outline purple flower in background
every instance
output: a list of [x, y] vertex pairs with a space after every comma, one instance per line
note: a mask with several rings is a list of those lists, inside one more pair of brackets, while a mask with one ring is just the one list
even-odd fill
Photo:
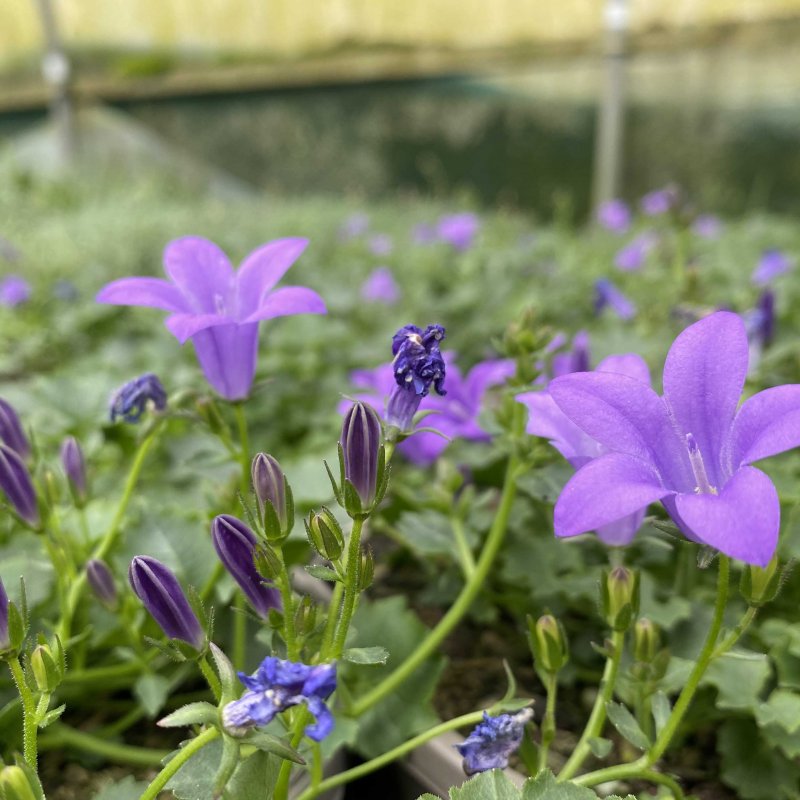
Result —
[[86, 573], [88, 583], [96, 597], [105, 605], [112, 609], [116, 604], [117, 598], [117, 590], [116, 583], [109, 567], [104, 561], [97, 559], [92, 559], [86, 563]]
[[349, 216], [344, 222], [339, 230], [339, 238], [343, 240], [348, 240], [362, 236], [369, 230], [369, 218], [367, 214], [363, 212], [356, 212]]
[[755, 307], [745, 312], [742, 316], [744, 322], [749, 344], [749, 372], [754, 372], [758, 367], [764, 349], [772, 343], [775, 331], [775, 295], [770, 289], [766, 289], [761, 294]]
[[555, 506], [555, 531], [558, 536], [570, 536], [595, 529], [661, 500], [671, 517], [689, 539], [716, 549], [731, 557], [762, 567], [768, 564], [777, 546], [780, 517], [779, 497], [771, 480], [751, 463], [800, 445], [800, 384], [785, 385], [767, 389], [746, 400], [737, 410], [748, 366], [748, 340], [741, 317], [721, 310], [688, 327], [676, 339], [667, 355], [663, 376], [664, 397], [659, 397], [647, 384], [620, 374], [593, 372], [564, 376], [551, 382], [549, 390], [557, 405], [581, 430], [611, 451], [583, 465], [566, 485]]
[[137, 423], [144, 412], [151, 406], [156, 410], [161, 411], [165, 409], [167, 404], [167, 395], [165, 389], [156, 375], [152, 373], [147, 373], [127, 383], [113, 393], [109, 405], [109, 413], [111, 422], [115, 422], [120, 417], [125, 421], [131, 423]]
[[250, 676], [240, 672], [239, 677], [246, 689], [241, 698], [226, 705], [223, 710], [223, 723], [228, 732], [234, 735], [242, 735], [251, 727], [267, 725], [277, 714], [302, 703], [316, 719], [315, 724], [305, 727], [305, 734], [315, 741], [320, 741], [330, 734], [334, 726], [333, 717], [325, 702], [336, 688], [336, 664], [325, 663], [312, 666], [268, 656], [261, 664], [256, 672]]
[[170, 280], [145, 277], [132, 277], [114, 281], [103, 288], [97, 296], [98, 302], [122, 305], [138, 305], [154, 307], [170, 312], [165, 325], [182, 344], [191, 339], [206, 378], [219, 394], [229, 400], [241, 400], [249, 395], [256, 369], [259, 322], [266, 319], [304, 313], [326, 314], [325, 304], [316, 292], [304, 287], [292, 286], [274, 289], [276, 284], [308, 245], [307, 239], [293, 238], [274, 240], [250, 253], [236, 272], [222, 250], [211, 241], [198, 237], [187, 237], [168, 243], [164, 253], [165, 270]]
[[[528, 408], [529, 414], [527, 433], [549, 439], [550, 443], [576, 470], [609, 450], [582, 430], [561, 410], [546, 390], [519, 394], [516, 399]], [[641, 526], [646, 510], [642, 508], [617, 520], [612, 520], [596, 529], [599, 538], [608, 546], [621, 546], [630, 543]], [[640, 356], [633, 354], [608, 357], [599, 363], [595, 371], [619, 374], [650, 385], [649, 368]], [[570, 372], [588, 371], [588, 363], [586, 368]]]
[[465, 251], [471, 247], [480, 227], [480, 220], [476, 214], [468, 212], [443, 216], [437, 224], [437, 232], [439, 239], [449, 244], [458, 251]]
[[0, 441], [16, 452], [23, 459], [27, 459], [30, 455], [30, 445], [24, 432], [18, 416], [14, 408], [6, 401], [0, 398]]
[[617, 252], [614, 259], [614, 263], [617, 268], [623, 271], [636, 271], [642, 268], [649, 254], [657, 244], [658, 238], [654, 232], [649, 231], [639, 235]]
[[[561, 375], [576, 372], [588, 371], [590, 366], [589, 337], [587, 331], [578, 331], [572, 339], [572, 348], [566, 352], [558, 353], [552, 357], [551, 371], [552, 377], [557, 377]], [[554, 337], [546, 349], [548, 351], [558, 349], [565, 344], [565, 340]]]
[[415, 244], [424, 245], [430, 245], [437, 241], [437, 231], [436, 226], [429, 223], [420, 223], [415, 226], [412, 232], [412, 240]]
[[40, 517], [35, 489], [31, 477], [23, 460], [19, 454], [5, 444], [0, 444], [0, 489], [19, 517], [32, 528], [38, 528], [40, 521]]
[[369, 302], [378, 302], [390, 305], [394, 304], [400, 299], [400, 292], [396, 282], [390, 269], [386, 266], [380, 266], [373, 271], [361, 287], [360, 292], [362, 298]]
[[9, 633], [9, 600], [5, 588], [0, 578], [0, 653], [9, 649], [11, 644]]
[[627, 321], [632, 319], [636, 313], [636, 307], [628, 298], [607, 279], [598, 279], [595, 283], [595, 299], [594, 303], [595, 313], [599, 314], [607, 307], [611, 308], [620, 318]]
[[518, 749], [522, 741], [525, 726], [533, 717], [533, 709], [525, 708], [514, 714], [503, 714], [493, 717], [484, 712], [484, 718], [463, 742], [454, 746], [464, 758], [463, 767], [467, 775], [493, 769], [503, 769], [508, 766], [509, 757]]
[[764, 286], [768, 284], [775, 278], [787, 272], [793, 267], [793, 263], [785, 254], [778, 250], [774, 249], [770, 249], [763, 252], [758, 264], [752, 275], [751, 282], [758, 286]]
[[704, 214], [696, 217], [692, 224], [691, 229], [694, 234], [702, 238], [712, 240], [718, 238], [722, 230], [722, 223], [720, 219], [714, 215], [708, 214]]
[[627, 204], [623, 201], [619, 199], [612, 199], [601, 204], [597, 210], [596, 218], [599, 224], [604, 228], [612, 232], [621, 234], [627, 231], [631, 222], [631, 213]]
[[0, 304], [9, 307], [15, 307], [25, 303], [30, 299], [31, 291], [31, 286], [25, 279], [17, 275], [10, 275], [0, 280]]
[[62, 465], [75, 501], [79, 506], [85, 503], [88, 495], [88, 488], [84, 455], [80, 445], [74, 436], [69, 436], [62, 443], [60, 453]]
[[393, 240], [388, 234], [376, 234], [369, 238], [368, 247], [371, 253], [376, 256], [385, 256], [390, 254], [393, 250]]
[[673, 208], [677, 202], [678, 198], [678, 190], [674, 187], [670, 186], [662, 189], [653, 191], [643, 196], [640, 201], [641, 208], [644, 214], [648, 216], [657, 216], [665, 214]]

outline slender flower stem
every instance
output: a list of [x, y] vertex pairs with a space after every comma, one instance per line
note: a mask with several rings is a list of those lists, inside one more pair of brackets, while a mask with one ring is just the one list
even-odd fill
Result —
[[163, 768], [153, 780], [141, 796], [139, 800], [155, 800], [168, 782], [194, 754], [213, 741], [221, 735], [219, 729], [211, 727], [205, 730], [182, 748]]
[[[140, 444], [131, 466], [121, 498], [112, 521], [103, 538], [95, 548], [89, 559], [104, 559], [116, 542], [121, 528], [121, 524], [142, 469], [147, 455], [156, 438], [156, 434], [160, 429], [160, 423], [156, 422]], [[65, 646], [70, 636], [72, 621], [77, 607], [87, 583], [87, 573], [85, 567], [72, 583], [63, 608], [61, 621], [57, 632]]]
[[208, 662], [206, 656], [202, 656], [197, 662], [200, 670], [207, 682], [217, 703], [220, 701], [221, 693], [221, 687], [220, 682], [216, 674]]
[[555, 715], [558, 683], [556, 673], [548, 673], [546, 685], [547, 697], [545, 713], [542, 720], [541, 729], [542, 733], [539, 751], [539, 764], [538, 768], [540, 772], [547, 768], [547, 759], [550, 746], [555, 737], [556, 726], [555, 719]]
[[315, 786], [313, 785], [299, 796], [298, 800], [310, 800], [331, 789], [362, 777], [400, 758], [430, 740], [444, 733], [463, 727], [474, 726], [483, 720], [483, 711], [467, 714], [440, 724], [411, 739], [378, 757], [322, 781]]
[[225, 573], [224, 565], [218, 561], [215, 565], [211, 574], [199, 592], [200, 599], [204, 602], [208, 601], [212, 594], [216, 586], [216, 585]]
[[245, 494], [249, 491], [250, 485], [250, 457], [248, 427], [243, 402], [235, 402], [233, 405], [234, 412], [236, 419], [240, 442], [240, 446], [239, 455], [242, 472], [241, 484], [242, 490]]
[[665, 786], [671, 791], [674, 800], [684, 800], [685, 797], [680, 786], [676, 780], [665, 774], [649, 768], [641, 766], [639, 761], [628, 764], [624, 764], [595, 771], [573, 779], [573, 783], [589, 787], [608, 782], [626, 779], [639, 779]]
[[727, 653], [737, 642], [754, 620], [758, 612], [758, 607], [750, 606], [739, 622], [735, 627], [716, 648], [712, 655], [712, 660]]
[[60, 749], [66, 746], [103, 756], [118, 763], [122, 763], [138, 766], [159, 766], [170, 751], [165, 750], [134, 746], [118, 743], [103, 737], [77, 730], [59, 722], [54, 724], [42, 738], [40, 744], [42, 750]]
[[611, 654], [607, 659], [598, 693], [588, 721], [578, 743], [558, 776], [559, 781], [569, 780], [580, 768], [592, 750], [588, 741], [601, 735], [606, 716], [607, 703], [612, 700], [622, 654], [625, 636], [624, 632], [613, 631], [611, 642]]
[[237, 591], [235, 595], [233, 617], [233, 638], [232, 657], [233, 663], [243, 670], [245, 667], [247, 624], [246, 607], [244, 599], [240, 591]]
[[25, 760], [33, 770], [37, 771], [37, 735], [36, 702], [33, 694], [27, 685], [24, 673], [18, 657], [14, 656], [7, 661], [23, 707], [23, 750]]
[[361, 555], [360, 547], [361, 537], [364, 521], [362, 517], [357, 517], [353, 522], [349, 540], [345, 577], [344, 596], [341, 615], [338, 621], [333, 646], [333, 658], [339, 658], [343, 651], [352, 616], [355, 610], [358, 594], [358, 584], [359, 562]]
[[[273, 795], [273, 800], [288, 800], [289, 782], [293, 765], [291, 761], [284, 759], [281, 764]], [[304, 733], [304, 729], [308, 721], [308, 712], [303, 706], [294, 711], [293, 720], [291, 725], [290, 746], [296, 749], [303, 737]]]
[[334, 634], [344, 591], [344, 585], [340, 582], [336, 582], [328, 606], [326, 624], [320, 649], [320, 660], [325, 661], [329, 656], [333, 641]]
[[465, 529], [463, 520], [457, 513], [451, 514], [451, 524], [461, 566], [464, 576], [467, 581], [471, 578], [475, 570], [475, 562], [474, 557], [467, 543]]
[[283, 606], [283, 632], [287, 650], [287, 658], [292, 661], [298, 661], [300, 656], [300, 648], [296, 632], [294, 616], [295, 612], [294, 601], [289, 573], [286, 566], [281, 545], [277, 543], [274, 546], [274, 551], [279, 556], [281, 564], [281, 572], [276, 578], [275, 582], [280, 592]]

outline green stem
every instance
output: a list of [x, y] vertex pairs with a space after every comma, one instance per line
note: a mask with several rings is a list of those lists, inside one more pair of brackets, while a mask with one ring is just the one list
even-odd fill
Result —
[[352, 616], [354, 612], [358, 595], [359, 570], [361, 534], [364, 522], [364, 518], [358, 517], [354, 519], [349, 539], [347, 559], [345, 573], [344, 598], [342, 604], [342, 611], [337, 626], [333, 644], [333, 658], [340, 658], [343, 651]]
[[555, 719], [555, 714], [558, 682], [556, 673], [549, 673], [547, 677], [546, 687], [547, 695], [546, 707], [544, 716], [542, 720], [541, 729], [542, 732], [539, 753], [539, 766], [538, 768], [540, 772], [547, 768], [547, 759], [550, 746], [555, 737], [556, 726]]
[[281, 543], [273, 543], [273, 550], [280, 559], [281, 570], [275, 582], [280, 592], [283, 608], [283, 634], [287, 649], [287, 658], [292, 661], [298, 661], [300, 656], [300, 649], [295, 626], [295, 608], [290, 576], [286, 565]]
[[202, 656], [197, 662], [200, 669], [214, 696], [215, 701], [219, 703], [221, 696], [221, 687], [220, 682], [216, 674], [208, 662], [206, 657]]
[[[516, 479], [521, 466], [520, 456], [513, 452], [508, 461], [500, 503], [495, 517], [472, 576], [465, 584], [452, 606], [435, 627], [431, 629], [415, 651], [379, 684], [353, 704], [349, 712], [354, 716], [359, 716], [391, 693], [411, 675], [436, 649], [462, 619], [485, 584], [492, 566], [504, 540], [511, 508], [516, 495]], [[517, 418], [524, 424], [524, 415]], [[517, 404], [523, 413], [525, 408]]]
[[[140, 444], [129, 472], [120, 502], [110, 525], [104, 536], [91, 554], [90, 559], [104, 559], [115, 543], [121, 529], [121, 524], [145, 461], [146, 456], [155, 440], [160, 426], [157, 422]], [[57, 631], [65, 647], [70, 636], [72, 621], [78, 604], [87, 582], [87, 573], [85, 567], [72, 583], [63, 608], [61, 621]]]
[[[284, 759], [281, 764], [273, 795], [274, 800], [288, 800], [289, 782], [293, 765], [291, 761]], [[291, 727], [290, 745], [293, 749], [297, 748], [304, 735], [304, 729], [308, 721], [309, 715], [304, 707], [299, 707], [295, 713]]]
[[234, 664], [243, 671], [245, 667], [247, 632], [247, 625], [246, 606], [241, 592], [237, 591], [235, 597], [233, 615], [233, 636], [232, 659]]
[[677, 781], [667, 775], [640, 765], [641, 760], [630, 764], [625, 764], [594, 771], [578, 777], [572, 781], [576, 784], [589, 787], [608, 782], [627, 779], [639, 779], [665, 786], [671, 791], [674, 800], [686, 800], [680, 786]]
[[26, 683], [25, 675], [18, 657], [14, 656], [7, 661], [23, 707], [23, 743], [24, 759], [33, 770], [37, 772], [37, 735], [36, 702], [33, 694]]
[[473, 554], [468, 545], [465, 532], [464, 523], [461, 517], [454, 513], [451, 517], [452, 529], [462, 570], [466, 580], [469, 581], [475, 571], [475, 562]]
[[146, 656], [144, 661], [131, 661], [119, 664], [98, 667], [66, 673], [63, 684], [67, 686], [96, 685], [117, 681], [127, 682], [128, 679], [144, 671], [146, 665], [159, 655], [158, 651], [152, 650]]
[[607, 703], [612, 699], [622, 654], [625, 634], [620, 631], [613, 631], [611, 642], [611, 653], [606, 662], [598, 694], [586, 725], [578, 743], [558, 776], [559, 781], [569, 780], [580, 768], [592, 750], [588, 741], [601, 735], [606, 716]]
[[362, 777], [400, 758], [430, 740], [444, 733], [463, 727], [474, 726], [483, 720], [483, 712], [473, 712], [440, 724], [411, 739], [378, 757], [322, 781], [317, 786], [312, 786], [300, 795], [297, 800], [310, 800], [331, 789]]
[[221, 562], [217, 561], [211, 574], [199, 593], [200, 599], [204, 602], [208, 601], [212, 594], [216, 585], [226, 572], [224, 566]]
[[723, 641], [717, 646], [712, 655], [712, 660], [725, 654], [732, 648], [754, 620], [758, 612], [758, 608], [751, 606], [747, 611], [739, 622]]
[[122, 763], [138, 766], [153, 766], [160, 765], [165, 757], [169, 755], [169, 751], [128, 745], [111, 741], [105, 737], [96, 736], [86, 732], [77, 730], [62, 723], [55, 723], [48, 732], [41, 739], [41, 750], [59, 749], [66, 746], [103, 756], [117, 763]]
[[213, 727], [207, 729], [188, 743], [167, 763], [150, 784], [141, 796], [139, 800], [156, 800], [160, 792], [168, 782], [193, 755], [220, 736], [220, 731]]
[[233, 405], [234, 412], [236, 419], [240, 442], [240, 448], [239, 455], [242, 472], [241, 484], [242, 490], [245, 494], [249, 492], [250, 484], [250, 457], [248, 427], [243, 402], [235, 402]]
[[320, 660], [324, 661], [329, 657], [341, 603], [344, 590], [344, 585], [340, 582], [336, 582], [333, 591], [328, 607], [326, 624], [320, 649]]

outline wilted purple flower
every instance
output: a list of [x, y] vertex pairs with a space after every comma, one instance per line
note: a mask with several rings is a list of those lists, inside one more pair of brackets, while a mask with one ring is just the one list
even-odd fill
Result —
[[503, 769], [508, 766], [509, 757], [518, 749], [522, 741], [525, 726], [533, 717], [533, 709], [525, 708], [513, 714], [503, 714], [493, 717], [484, 712], [484, 720], [476, 726], [464, 742], [455, 746], [464, 758], [463, 767], [467, 775], [493, 769]]
[[368, 242], [368, 247], [371, 253], [376, 256], [385, 256], [390, 254], [393, 249], [393, 240], [388, 234], [376, 234], [371, 236]]
[[152, 373], [147, 373], [127, 383], [113, 393], [109, 405], [110, 420], [114, 422], [121, 417], [125, 422], [134, 423], [138, 422], [142, 415], [150, 406], [159, 411], [166, 409], [167, 397], [165, 389], [156, 375]]
[[[549, 439], [550, 443], [576, 470], [609, 450], [584, 432], [558, 407], [548, 391], [525, 392], [516, 398], [528, 408], [529, 413], [527, 433]], [[607, 545], [618, 546], [629, 544], [641, 526], [644, 516], [644, 509], [640, 509], [617, 520], [610, 521], [596, 529], [599, 538]], [[599, 363], [595, 371], [619, 374], [650, 385], [649, 368], [640, 356], [633, 354], [608, 357]], [[570, 372], [588, 371], [588, 363], [585, 369]]]
[[85, 463], [83, 453], [79, 443], [74, 437], [70, 436], [63, 441], [60, 452], [62, 465], [75, 499], [80, 503], [86, 502], [87, 494], [87, 484]]
[[5, 444], [0, 444], [0, 488], [20, 518], [33, 528], [38, 528], [40, 521], [40, 515], [34, 486], [26, 466], [19, 454]]
[[414, 228], [412, 232], [412, 239], [415, 244], [424, 245], [430, 245], [437, 241], [437, 230], [435, 225], [428, 223], [419, 223]]
[[722, 229], [722, 223], [720, 219], [714, 215], [708, 214], [703, 214], [696, 217], [692, 224], [691, 229], [694, 234], [702, 238], [711, 240], [719, 237]]
[[379, 485], [379, 460], [382, 444], [382, 427], [377, 413], [371, 405], [358, 401], [349, 408], [345, 415], [340, 438], [344, 478], [352, 484], [358, 495], [363, 509], [369, 509], [375, 501]]
[[670, 186], [662, 189], [653, 191], [647, 194], [642, 197], [640, 203], [643, 213], [649, 216], [658, 216], [666, 213], [672, 209], [678, 200], [678, 190], [674, 187]]
[[439, 221], [437, 227], [437, 232], [439, 239], [451, 245], [455, 250], [462, 251], [468, 250], [472, 246], [474, 239], [480, 228], [480, 220], [476, 214], [468, 212], [443, 216]]
[[14, 307], [22, 304], [26, 302], [30, 299], [31, 291], [31, 286], [22, 276], [10, 275], [0, 280], [0, 305]]
[[620, 318], [627, 321], [633, 318], [636, 313], [636, 307], [628, 298], [607, 279], [598, 279], [595, 283], [595, 313], [600, 314], [606, 307], [610, 307]]
[[202, 650], [205, 644], [205, 634], [177, 579], [171, 570], [156, 559], [148, 556], [135, 556], [132, 561], [129, 570], [129, 581], [135, 593], [147, 610], [169, 638], [182, 640], [198, 650]]
[[5, 588], [0, 578], [0, 653], [9, 649], [11, 645], [9, 631], [9, 600]]
[[363, 212], [355, 212], [346, 219], [339, 230], [339, 237], [343, 240], [349, 240], [364, 235], [369, 228], [369, 218], [367, 214]]
[[266, 725], [278, 714], [296, 705], [305, 704], [308, 710], [316, 719], [315, 724], [305, 727], [305, 734], [315, 741], [322, 741], [334, 728], [333, 716], [324, 702], [336, 688], [336, 664], [325, 663], [312, 666], [268, 656], [261, 664], [256, 672], [250, 676], [240, 672], [239, 678], [247, 689], [239, 700], [228, 703], [223, 710], [223, 724], [230, 734], [239, 735], [245, 733], [248, 728]]
[[778, 250], [774, 249], [770, 249], [763, 252], [759, 262], [752, 275], [751, 280], [753, 284], [760, 286], [765, 286], [775, 278], [787, 272], [793, 267], [793, 263], [785, 254]]
[[780, 519], [779, 497], [769, 477], [749, 464], [800, 445], [800, 384], [768, 388], [745, 401], [737, 411], [748, 365], [748, 342], [743, 322], [737, 315], [721, 310], [688, 327], [676, 338], [665, 361], [662, 399], [647, 384], [622, 375], [603, 372], [580, 373], [555, 379], [548, 389], [559, 408], [584, 432], [611, 451], [580, 468], [563, 489], [555, 508], [555, 531], [558, 536], [570, 536], [597, 528], [659, 500], [687, 537], [752, 565], [767, 566], [777, 546]]
[[620, 234], [626, 232], [630, 226], [631, 218], [631, 213], [627, 204], [623, 201], [619, 199], [612, 199], [601, 204], [597, 210], [596, 218], [599, 224], [607, 230]]
[[252, 607], [263, 619], [267, 619], [270, 609], [281, 609], [280, 592], [275, 588], [268, 586], [263, 576], [258, 573], [253, 559], [257, 543], [256, 536], [245, 523], [230, 515], [217, 515], [211, 523], [211, 534], [214, 547], [220, 560], [245, 594]]
[[654, 232], [649, 231], [639, 235], [617, 252], [614, 259], [614, 263], [617, 268], [623, 271], [636, 271], [642, 268], [649, 254], [658, 242], [658, 237]]
[[170, 312], [165, 325], [182, 344], [191, 338], [206, 379], [219, 394], [229, 400], [239, 400], [248, 397], [256, 370], [259, 322], [266, 319], [304, 313], [326, 313], [325, 305], [317, 293], [303, 286], [272, 289], [308, 245], [307, 240], [298, 238], [282, 239], [267, 243], [251, 253], [236, 272], [222, 250], [211, 241], [198, 237], [187, 237], [168, 243], [164, 253], [165, 270], [170, 280], [142, 277], [125, 278], [108, 284], [96, 297], [99, 302], [121, 305], [138, 305], [154, 307]]
[[372, 302], [378, 302], [391, 305], [397, 302], [400, 297], [400, 291], [389, 267], [384, 266], [380, 266], [373, 271], [361, 287], [360, 292], [362, 298], [367, 301]]
[[24, 432], [18, 416], [14, 408], [6, 401], [0, 398], [0, 441], [16, 452], [21, 458], [26, 459], [29, 457], [31, 451], [29, 442]]
[[86, 563], [86, 570], [87, 580], [89, 585], [96, 596], [102, 603], [109, 607], [113, 607], [116, 603], [117, 599], [117, 590], [116, 583], [110, 569], [104, 561], [97, 559], [92, 559]]

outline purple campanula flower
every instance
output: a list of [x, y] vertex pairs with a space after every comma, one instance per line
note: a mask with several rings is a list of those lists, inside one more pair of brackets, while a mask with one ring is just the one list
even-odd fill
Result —
[[355, 212], [346, 219], [339, 230], [339, 238], [342, 240], [350, 240], [364, 235], [369, 230], [369, 218], [367, 214], [363, 212]]
[[636, 313], [636, 308], [630, 299], [626, 296], [610, 281], [606, 279], [598, 279], [595, 283], [595, 313], [599, 314], [607, 307], [611, 308], [621, 319], [627, 321], [632, 319]]
[[230, 515], [217, 515], [211, 523], [212, 542], [220, 560], [243, 591], [251, 605], [261, 618], [267, 619], [271, 609], [281, 609], [280, 592], [267, 584], [266, 580], [259, 574], [255, 566], [254, 557], [257, 541], [256, 536], [245, 523]]
[[376, 256], [385, 256], [391, 254], [394, 246], [392, 238], [386, 234], [376, 234], [371, 236], [368, 242], [368, 247], [371, 253]]
[[641, 208], [644, 214], [648, 216], [659, 216], [664, 214], [671, 210], [677, 202], [678, 198], [678, 192], [676, 188], [671, 185], [662, 189], [653, 191], [643, 196], [640, 202]]
[[38, 528], [40, 521], [40, 517], [35, 489], [31, 477], [23, 460], [17, 452], [4, 444], [0, 444], [0, 488], [19, 517], [33, 528]]
[[[549, 439], [550, 443], [576, 470], [609, 450], [583, 431], [558, 407], [548, 391], [535, 391], [517, 395], [517, 400], [528, 408], [529, 414], [527, 433]], [[608, 546], [620, 546], [629, 544], [641, 526], [644, 516], [644, 508], [612, 521], [595, 529], [599, 537]], [[595, 371], [624, 375], [650, 386], [649, 368], [640, 356], [633, 354], [608, 357], [599, 363]], [[585, 368], [556, 374], [554, 369], [554, 377], [572, 372], [588, 372], [588, 363]]]
[[9, 600], [5, 588], [0, 578], [0, 652], [10, 649], [11, 644], [9, 630]]
[[361, 287], [360, 294], [363, 299], [369, 302], [379, 302], [388, 305], [393, 305], [400, 299], [400, 291], [389, 267], [384, 266], [380, 266], [373, 271]]
[[17, 275], [10, 275], [0, 280], [0, 304], [9, 307], [15, 307], [25, 303], [30, 299], [31, 291], [31, 286], [25, 279]]
[[525, 708], [513, 714], [503, 714], [493, 717], [484, 712], [484, 720], [476, 726], [464, 742], [455, 746], [464, 758], [463, 765], [466, 775], [493, 769], [503, 769], [508, 766], [509, 757], [518, 749], [522, 741], [525, 726], [533, 717], [533, 709]]
[[617, 268], [623, 271], [636, 271], [642, 268], [649, 254], [657, 244], [658, 238], [654, 232], [649, 231], [639, 235], [617, 252], [614, 259], [614, 263]]
[[191, 339], [206, 379], [221, 396], [229, 400], [241, 400], [249, 395], [256, 369], [259, 324], [262, 320], [303, 313], [326, 314], [325, 304], [317, 293], [308, 288], [293, 286], [274, 289], [275, 285], [298, 258], [308, 244], [307, 239], [293, 238], [276, 240], [253, 250], [236, 272], [222, 250], [211, 241], [198, 237], [187, 237], [168, 243], [164, 253], [165, 270], [170, 280], [145, 277], [124, 278], [107, 284], [96, 297], [102, 303], [149, 306], [171, 312], [166, 321], [167, 328], [182, 344]]
[[120, 418], [129, 423], [136, 423], [151, 405], [156, 410], [161, 411], [165, 409], [167, 404], [167, 395], [165, 389], [156, 375], [152, 373], [147, 373], [127, 383], [113, 393], [109, 405], [109, 412], [111, 423]]
[[774, 554], [778, 540], [780, 509], [778, 494], [768, 476], [750, 464], [800, 445], [800, 384], [777, 386], [752, 396], [737, 409], [748, 366], [748, 341], [741, 317], [721, 310], [686, 328], [676, 339], [667, 355], [663, 377], [664, 397], [659, 397], [647, 384], [622, 375], [603, 372], [580, 373], [559, 378], [550, 383], [549, 392], [562, 412], [584, 432], [611, 451], [582, 466], [564, 488], [555, 506], [555, 533], [560, 536], [570, 536], [594, 529], [660, 501], [687, 537], [752, 565], [766, 566]]
[[144, 606], [169, 638], [182, 640], [199, 651], [203, 649], [205, 644], [205, 634], [174, 573], [165, 565], [154, 558], [147, 556], [135, 556], [132, 561], [129, 570], [129, 580], [133, 590]]
[[317, 721], [305, 728], [305, 734], [315, 741], [322, 741], [334, 728], [333, 717], [325, 702], [336, 688], [336, 664], [325, 663], [312, 666], [268, 656], [261, 664], [256, 672], [250, 676], [240, 672], [239, 677], [246, 689], [241, 698], [226, 705], [223, 710], [223, 723], [228, 732], [234, 735], [242, 735], [251, 727], [267, 725], [278, 714], [293, 706], [304, 704]]
[[272, 513], [265, 507], [269, 504], [275, 512], [272, 524], [275, 525], [274, 519], [277, 519], [277, 530], [267, 532], [267, 539], [279, 539], [287, 535], [291, 530], [294, 524], [293, 513], [293, 501], [290, 488], [278, 461], [273, 456], [263, 453], [258, 453], [253, 459], [251, 466], [251, 479], [261, 517], [265, 522], [265, 527], [271, 527], [266, 523], [272, 517]]
[[437, 224], [437, 233], [440, 240], [449, 244], [457, 251], [466, 251], [471, 247], [480, 228], [480, 220], [476, 214], [468, 212], [443, 216]]
[[[553, 356], [551, 368], [552, 377], [557, 377], [561, 375], [576, 372], [589, 371], [590, 367], [589, 337], [587, 331], [578, 331], [572, 339], [572, 347], [569, 351], [557, 354]], [[546, 349], [557, 349], [563, 346], [565, 339], [559, 340], [555, 336]]]
[[79, 443], [73, 435], [63, 441], [60, 452], [62, 465], [71, 490], [78, 503], [85, 503], [88, 491], [85, 462], [82, 450]]
[[720, 219], [714, 215], [710, 214], [703, 214], [696, 217], [691, 226], [691, 229], [694, 234], [702, 238], [712, 240], [718, 238], [722, 230], [722, 223]]
[[31, 451], [30, 445], [15, 409], [6, 401], [0, 398], [0, 441], [13, 450], [23, 459], [27, 459], [30, 455]]
[[358, 401], [347, 410], [344, 418], [340, 440], [344, 479], [350, 482], [358, 495], [363, 509], [369, 510], [375, 502], [381, 479], [379, 461], [383, 442], [381, 422], [375, 409], [369, 404]]
[[793, 263], [785, 254], [778, 250], [774, 249], [770, 249], [763, 252], [758, 264], [752, 275], [751, 282], [758, 286], [764, 286], [768, 284], [775, 278], [787, 272], [792, 269]]
[[597, 210], [596, 218], [599, 224], [604, 228], [612, 232], [620, 234], [625, 233], [630, 226], [631, 220], [631, 213], [627, 204], [623, 201], [619, 199], [612, 199], [601, 204]]
[[86, 573], [88, 583], [96, 597], [105, 605], [112, 609], [116, 604], [117, 598], [117, 590], [116, 583], [109, 567], [104, 561], [97, 559], [92, 559], [86, 563]]
[[766, 288], [760, 295], [755, 307], [745, 312], [742, 316], [747, 334], [749, 345], [749, 372], [757, 370], [764, 349], [770, 345], [774, 337], [775, 327], [775, 312], [774, 308], [775, 298], [774, 292]]

